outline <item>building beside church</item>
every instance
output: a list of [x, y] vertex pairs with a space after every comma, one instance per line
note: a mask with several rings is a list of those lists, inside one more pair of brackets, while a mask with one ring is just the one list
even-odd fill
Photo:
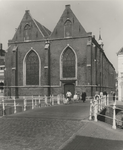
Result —
[[29, 10], [26, 10], [23, 18], [18, 27], [13, 39], [8, 41], [8, 49], [6, 53], [5, 64], [6, 68], [5, 75], [5, 87], [6, 85], [5, 94], [6, 96], [17, 95], [15, 96], [38, 95], [49, 95], [66, 94], [67, 90], [69, 90], [74, 94], [75, 92], [82, 93], [82, 91], [86, 91], [87, 95], [90, 96], [94, 95], [95, 91], [105, 91], [109, 92], [114, 90], [115, 86], [115, 70], [113, 66], [105, 54], [101, 37], [101, 34], [99, 38], [99, 43], [94, 37], [91, 32], [86, 32], [85, 30], [70, 8], [70, 5], [66, 5], [65, 9], [52, 33], [46, 27], [42, 25], [31, 16]]
[[122, 100], [123, 102], [123, 48], [121, 48], [117, 54], [118, 58], [118, 100], [121, 101]]
[[3, 50], [2, 43], [0, 43], [0, 93], [3, 93], [4, 80], [4, 76], [5, 62], [5, 50]]

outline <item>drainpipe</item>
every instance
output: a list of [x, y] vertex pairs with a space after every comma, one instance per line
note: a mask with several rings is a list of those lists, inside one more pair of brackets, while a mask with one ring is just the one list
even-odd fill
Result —
[[46, 57], [48, 58], [46, 63], [48, 66], [47, 67], [48, 71], [47, 69], [48, 73], [47, 77], [48, 91], [48, 96], [52, 95], [51, 94], [51, 81], [50, 77], [51, 79], [50, 75], [51, 77], [50, 72], [50, 62], [51, 64], [50, 59], [50, 42], [47, 40], [45, 43], [45, 50], [47, 50], [47, 54]]

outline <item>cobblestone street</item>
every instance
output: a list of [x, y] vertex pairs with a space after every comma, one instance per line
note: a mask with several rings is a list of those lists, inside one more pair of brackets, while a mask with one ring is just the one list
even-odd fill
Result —
[[13, 115], [7, 116], [0, 118], [0, 150], [58, 150], [58, 148], [76, 132], [82, 127], [83, 127], [87, 124], [86, 123], [81, 121], [83, 119], [88, 117], [89, 107], [89, 102], [85, 103], [78, 103], [66, 105], [57, 106], [51, 107], [47, 107], [24, 112]]

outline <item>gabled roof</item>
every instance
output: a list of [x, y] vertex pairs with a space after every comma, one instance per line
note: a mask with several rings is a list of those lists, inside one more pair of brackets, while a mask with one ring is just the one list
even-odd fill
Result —
[[50, 38], [64, 38], [65, 36], [64, 29], [66, 21], [69, 20], [72, 24], [72, 37], [76, 37], [88, 35], [87, 34], [85, 30], [79, 21], [74, 14], [70, 7], [70, 5], [66, 5], [65, 8], [65, 9], [62, 15], [61, 16], [59, 21], [58, 22], [51, 35]]
[[123, 47], [118, 51], [117, 55], [123, 55]]
[[26, 10], [24, 15], [20, 23], [19, 27], [18, 27], [14, 36], [12, 40], [13, 41], [22, 41], [24, 40], [24, 36], [23, 31], [24, 33], [24, 28], [28, 23], [29, 25], [30, 26], [31, 26], [32, 33], [30, 37], [31, 37], [30, 40], [37, 40], [45, 38], [50, 36], [51, 32], [50, 30], [49, 30], [44, 26], [34, 19], [31, 15], [29, 10]]

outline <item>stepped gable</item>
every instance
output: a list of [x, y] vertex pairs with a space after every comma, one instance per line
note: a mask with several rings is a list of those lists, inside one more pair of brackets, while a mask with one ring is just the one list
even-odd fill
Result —
[[123, 55], [123, 47], [118, 51], [117, 55], [121, 55], [119, 54]]
[[[62, 38], [66, 37], [65, 28], [68, 21], [68, 27], [69, 29], [71, 25], [71, 36], [69, 37], [78, 37], [87, 35], [86, 31], [85, 30], [82, 26], [79, 21], [76, 17], [72, 11], [70, 7], [70, 5], [66, 5], [65, 8], [65, 9], [61, 17], [53, 31], [51, 35], [51, 38]], [[70, 21], [70, 25], [69, 27], [69, 23]]]
[[16, 32], [12, 40], [13, 42], [16, 41], [23, 41], [27, 40], [28, 41], [35, 40], [44, 39], [45, 37], [49, 37], [50, 33], [51, 33], [50, 30], [49, 30], [45, 27], [39, 23], [39, 22], [32, 18], [31, 14], [30, 14], [29, 10], [26, 10], [22, 20], [20, 23], [19, 27], [16, 30]]

